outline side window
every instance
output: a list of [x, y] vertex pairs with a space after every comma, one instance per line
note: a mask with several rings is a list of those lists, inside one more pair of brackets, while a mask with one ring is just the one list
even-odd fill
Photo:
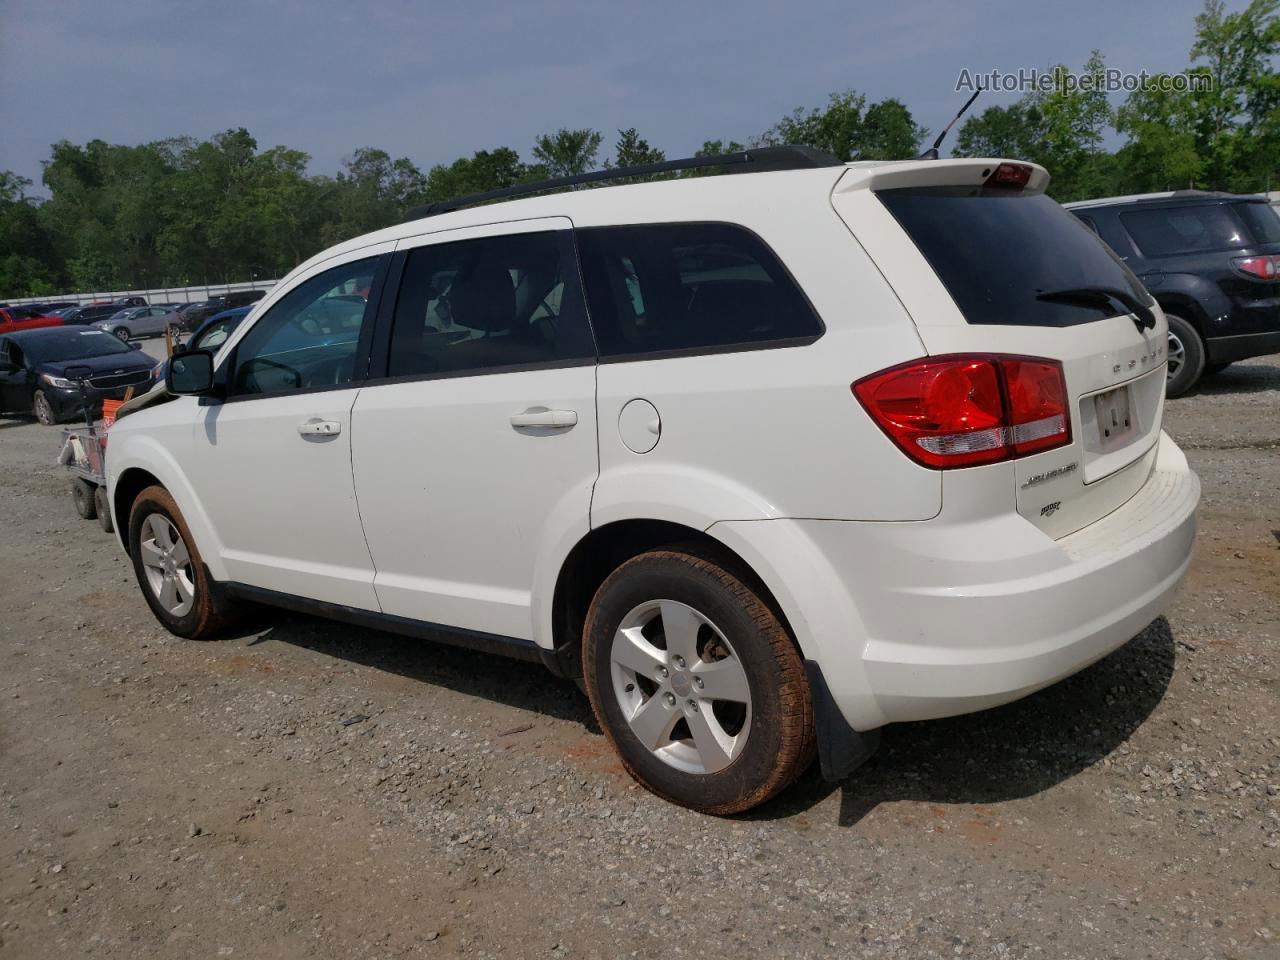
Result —
[[345, 264], [309, 278], [290, 291], [257, 321], [235, 348], [228, 380], [228, 393], [232, 396], [274, 394], [328, 386], [338, 387], [350, 382], [355, 376], [354, 365], [362, 326], [366, 321], [367, 299], [379, 258], [373, 257]]
[[703, 349], [817, 338], [823, 331], [821, 321], [782, 264], [758, 236], [737, 225], [714, 223], [689, 223], [590, 228], [577, 231], [589, 309], [602, 357]]
[[409, 251], [395, 309], [388, 369], [389, 377], [450, 374], [595, 357], [595, 352], [572, 265], [570, 238], [567, 230], [499, 236], [424, 246]]

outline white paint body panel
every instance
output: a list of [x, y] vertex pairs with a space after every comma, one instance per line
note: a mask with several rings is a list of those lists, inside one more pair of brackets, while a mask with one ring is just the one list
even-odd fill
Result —
[[[699, 178], [538, 197], [406, 223], [325, 251], [283, 279], [219, 354], [220, 363], [249, 326], [303, 278], [347, 260], [424, 243], [521, 230], [692, 220], [736, 222], [759, 234], [796, 278], [827, 329], [810, 345], [371, 385], [318, 394], [204, 407], [187, 398], [141, 410], [118, 423], [111, 434], [111, 483], [129, 468], [149, 470], [174, 494], [215, 577], [553, 646], [552, 601], [557, 575], [571, 550], [591, 529], [628, 519], [660, 519], [709, 533], [748, 562], [780, 603], [804, 656], [819, 662], [839, 706], [855, 729], [964, 712], [1014, 699], [1082, 668], [1132, 637], [1165, 608], [1189, 561], [1199, 486], [1178, 449], [1160, 430], [1160, 399], [1151, 397], [1139, 436], [1121, 452], [1093, 453], [1077, 431], [1071, 446], [1012, 462], [943, 473], [911, 463], [866, 415], [849, 390], [853, 380], [925, 354], [981, 351], [1061, 358], [1073, 403], [1159, 367], [1165, 326], [1143, 333], [1125, 316], [1066, 330], [968, 325], [915, 247], [871, 191], [879, 186], [953, 182], [997, 161], [871, 164], [795, 172]], [[536, 406], [577, 411], [572, 429], [521, 432], [510, 416]], [[295, 422], [313, 416], [340, 421], [342, 433], [310, 444], [296, 434]], [[657, 443], [647, 444], [649, 418], [619, 428], [623, 407], [640, 398], [657, 409]], [[1073, 462], [1075, 469], [1036, 484], [1027, 481]], [[1048, 176], [1036, 167], [1030, 187], [1042, 190]]]

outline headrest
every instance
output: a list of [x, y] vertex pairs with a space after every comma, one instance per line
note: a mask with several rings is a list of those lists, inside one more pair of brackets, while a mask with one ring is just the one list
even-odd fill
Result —
[[449, 293], [449, 300], [453, 322], [461, 326], [490, 333], [508, 332], [514, 324], [516, 301], [510, 272], [499, 264], [481, 261], [455, 280]]

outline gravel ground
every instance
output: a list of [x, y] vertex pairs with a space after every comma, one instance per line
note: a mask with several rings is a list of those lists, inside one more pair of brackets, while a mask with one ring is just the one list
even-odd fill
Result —
[[6, 523], [0, 567], [0, 957], [146, 957], [723, 957], [1240, 958], [1280, 956], [1280, 733], [1276, 655], [1280, 632], [1280, 356], [1234, 366], [1192, 396], [1168, 403], [1165, 427], [1182, 443], [1205, 484], [1200, 536], [1191, 576], [1171, 612], [1105, 661], [1022, 702], [974, 716], [888, 728], [879, 754], [844, 785], [825, 785], [815, 772], [752, 816], [717, 820], [674, 808], [633, 786], [611, 754], [576, 689], [526, 665], [291, 615], [269, 613], [220, 643], [181, 642], [157, 629], [112, 538], [74, 515], [64, 477], [51, 465], [59, 432], [22, 420], [0, 420], [0, 476]]

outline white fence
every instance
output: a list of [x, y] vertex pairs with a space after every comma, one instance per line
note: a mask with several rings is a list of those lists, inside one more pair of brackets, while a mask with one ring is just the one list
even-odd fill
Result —
[[278, 281], [274, 279], [232, 283], [199, 285], [179, 288], [174, 287], [60, 294], [38, 297], [15, 298], [5, 301], [12, 304], [41, 303], [71, 301], [81, 305], [98, 301], [113, 301], [124, 297], [143, 296], [150, 303], [185, 302], [204, 301], [223, 294], [239, 291], [258, 290], [269, 291]]

